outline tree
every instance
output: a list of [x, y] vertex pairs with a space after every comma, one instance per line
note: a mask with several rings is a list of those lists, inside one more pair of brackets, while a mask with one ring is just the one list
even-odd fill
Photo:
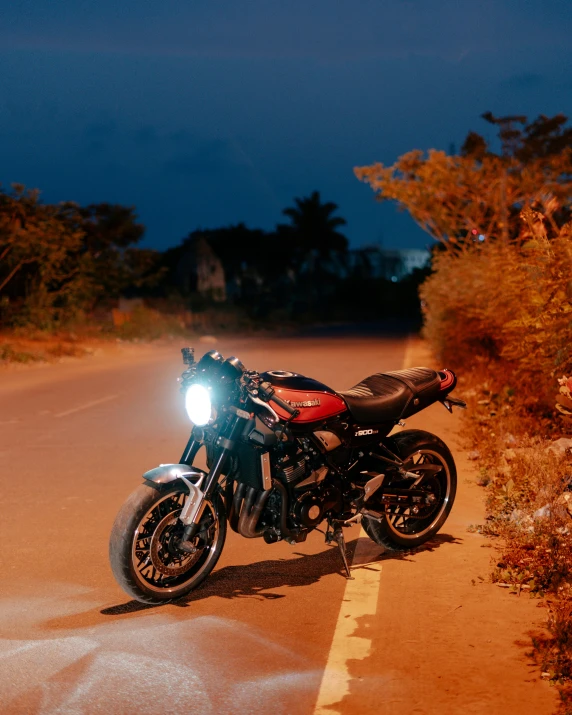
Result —
[[48, 327], [58, 311], [65, 311], [73, 305], [76, 294], [81, 287], [82, 275], [82, 264], [72, 258], [80, 250], [84, 236], [81, 228], [68, 222], [65, 207], [41, 204], [38, 190], [29, 190], [15, 183], [11, 192], [0, 192], [0, 290], [4, 314], [8, 314], [10, 319], [17, 316], [20, 321], [33, 323], [40, 327]]
[[[500, 127], [502, 154], [492, 152], [483, 137], [472, 131], [468, 134], [460, 154], [451, 156], [441, 151], [431, 150], [427, 153], [417, 150], [405, 154], [392, 166], [386, 167], [379, 163], [354, 169], [356, 176], [370, 185], [381, 201], [394, 200], [428, 233], [448, 247], [461, 245], [468, 240], [497, 238], [514, 239], [521, 233], [520, 213], [527, 205], [545, 214], [555, 231], [569, 219], [569, 207], [572, 197], [572, 129], [564, 126], [567, 120], [562, 114], [549, 119], [543, 115], [528, 125], [525, 117], [496, 118], [488, 112], [484, 118]], [[523, 128], [514, 128], [519, 122]]]
[[290, 219], [290, 224], [277, 225], [277, 233], [286, 237], [290, 244], [289, 248], [300, 262], [311, 252], [315, 252], [319, 258], [326, 259], [330, 258], [336, 253], [343, 253], [347, 251], [348, 242], [345, 236], [338, 231], [340, 227], [346, 225], [346, 219], [332, 215], [338, 210], [337, 204], [330, 202], [322, 203], [319, 192], [315, 191], [307, 198], [294, 198], [295, 206], [284, 209], [282, 213]]
[[83, 208], [70, 201], [55, 205], [41, 203], [38, 190], [28, 190], [20, 185], [14, 185], [11, 192], [0, 191], [0, 294], [4, 321], [32, 324], [38, 327], [49, 327], [92, 309], [99, 303], [107, 303], [130, 289], [137, 289], [153, 284], [160, 276], [158, 252], [134, 248], [143, 235], [144, 227], [136, 221], [134, 209], [110, 204], [95, 204]]
[[98, 302], [108, 302], [116, 299], [129, 288], [141, 288], [152, 284], [158, 280], [158, 252], [139, 249], [134, 246], [140, 242], [146, 229], [137, 219], [134, 207], [106, 203], [92, 204], [82, 208], [68, 202], [69, 220], [80, 225], [84, 235], [80, 254], [83, 262], [85, 282], [90, 286], [91, 297], [90, 302], [92, 306]]

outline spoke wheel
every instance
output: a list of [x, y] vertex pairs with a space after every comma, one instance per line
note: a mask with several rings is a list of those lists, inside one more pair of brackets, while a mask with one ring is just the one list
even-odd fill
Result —
[[[440, 515], [447, 507], [451, 489], [451, 483], [449, 471], [445, 458], [432, 450], [423, 449], [414, 454], [410, 461], [411, 465], [407, 471], [417, 475], [417, 479], [410, 479], [410, 488], [421, 489], [427, 493], [426, 502], [422, 504], [411, 506], [386, 507], [386, 518], [389, 527], [398, 534], [407, 538], [412, 535], [417, 538], [432, 528], [435, 522], [439, 520]], [[418, 467], [427, 465], [432, 465], [441, 468], [437, 471], [428, 473]]]
[[138, 600], [148, 603], [155, 603], [178, 598], [197, 587], [213, 568], [220, 555], [226, 534], [226, 518], [222, 501], [218, 495], [205, 505], [198, 532], [191, 542], [195, 550], [191, 553], [180, 549], [179, 545], [185, 527], [178, 518], [188, 493], [183, 483], [176, 483], [168, 489], [160, 492], [145, 484], [134, 492], [119, 513], [113, 528], [110, 543], [110, 560], [115, 577], [124, 590]]
[[406, 463], [408, 471], [416, 476], [408, 479], [400, 478], [399, 487], [420, 489], [426, 492], [427, 496], [425, 502], [419, 504], [398, 506], [386, 505], [383, 516], [378, 520], [366, 517], [362, 522], [364, 529], [370, 538], [388, 550], [407, 550], [417, 547], [434, 536], [440, 529], [446, 520], [453, 505], [456, 492], [457, 479], [455, 463], [448, 447], [436, 436], [428, 432], [417, 430], [406, 430], [392, 437], [392, 450]]

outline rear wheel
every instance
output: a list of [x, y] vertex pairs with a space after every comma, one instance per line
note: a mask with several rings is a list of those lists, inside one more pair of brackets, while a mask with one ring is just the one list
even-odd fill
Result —
[[144, 483], [132, 493], [117, 515], [110, 538], [109, 555], [113, 573], [120, 586], [131, 596], [140, 602], [153, 604], [162, 603], [182, 597], [198, 586], [214, 568], [222, 550], [226, 533], [226, 517], [222, 500], [218, 493], [207, 503], [200, 521], [200, 528], [192, 543], [196, 550], [192, 553], [180, 550], [178, 544], [183, 534], [184, 526], [178, 518], [188, 493], [188, 489], [181, 480], [160, 491]]
[[407, 464], [408, 472], [416, 476], [407, 479], [406, 484], [400, 483], [401, 488], [405, 487], [425, 490], [427, 494], [426, 504], [418, 506], [394, 506], [386, 505], [384, 514], [379, 521], [369, 517], [364, 517], [362, 524], [365, 531], [373, 541], [391, 551], [402, 551], [415, 548], [432, 538], [441, 528], [451, 511], [456, 493], [457, 481], [456, 467], [451, 452], [442, 440], [430, 433], [418, 430], [406, 430], [392, 437], [389, 447]]

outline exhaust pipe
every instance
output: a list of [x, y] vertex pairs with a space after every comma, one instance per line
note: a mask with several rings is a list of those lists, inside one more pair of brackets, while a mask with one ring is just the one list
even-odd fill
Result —
[[282, 538], [290, 538], [296, 540], [296, 534], [289, 529], [287, 525], [287, 519], [289, 507], [289, 497], [285, 486], [278, 480], [273, 480], [272, 485], [280, 492], [282, 501], [281, 505], [280, 528]]
[[[260, 491], [252, 487], [248, 487], [245, 499], [239, 516], [237, 529], [240, 534], [246, 538], [253, 538], [262, 536], [264, 528], [258, 526], [259, 519], [272, 490]], [[241, 484], [237, 490], [244, 486], [246, 489], [246, 485]], [[233, 502], [233, 511], [235, 513], [234, 504], [237, 494]]]
[[228, 521], [232, 529], [236, 532], [238, 532], [239, 517], [240, 515], [242, 503], [246, 490], [247, 486], [245, 483], [239, 482], [234, 494], [228, 516]]

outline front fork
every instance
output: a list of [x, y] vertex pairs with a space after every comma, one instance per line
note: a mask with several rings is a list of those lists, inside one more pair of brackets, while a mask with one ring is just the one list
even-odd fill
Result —
[[[220, 436], [217, 440], [217, 446], [221, 447], [216, 460], [205, 479], [204, 484], [198, 486], [186, 481], [190, 491], [179, 518], [185, 525], [182, 542], [188, 542], [196, 535], [199, 529], [199, 525], [206, 503], [212, 496], [222, 474], [227, 459], [235, 449], [236, 441], [244, 426], [244, 421], [250, 416], [242, 411], [246, 418], [236, 413], [226, 431], [228, 437]], [[186, 446], [181, 459], [181, 463], [191, 465], [202, 443], [198, 440], [191, 436]]]
[[186, 464], [191, 467], [198, 452], [203, 443], [201, 439], [195, 438], [194, 433], [194, 428], [188, 441], [180, 461], [181, 464]]

